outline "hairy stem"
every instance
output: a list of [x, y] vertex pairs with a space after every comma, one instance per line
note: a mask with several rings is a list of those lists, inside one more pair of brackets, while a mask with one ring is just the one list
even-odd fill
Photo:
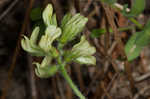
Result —
[[61, 73], [70, 86], [76, 95], [81, 99], [86, 99], [85, 96], [82, 95], [82, 94], [73, 82], [67, 72], [64, 66], [61, 66], [60, 69], [61, 69]]

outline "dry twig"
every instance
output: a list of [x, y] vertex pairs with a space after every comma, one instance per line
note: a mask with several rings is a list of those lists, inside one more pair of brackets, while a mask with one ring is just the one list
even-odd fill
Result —
[[144, 94], [146, 91], [150, 89], [150, 86], [146, 86], [148, 87], [145, 87], [138, 92], [133, 98], [134, 99], [138, 99], [139, 96]]
[[[119, 45], [121, 53], [121, 54], [124, 58], [126, 56], [124, 50], [124, 45], [122, 41], [121, 40], [119, 33], [119, 31], [118, 31], [114, 21], [112, 20], [114, 20], [113, 16], [113, 12], [112, 14], [111, 10], [106, 4], [102, 3], [103, 9], [104, 7], [105, 12], [108, 22], [110, 25], [114, 33], [115, 39]], [[125, 70], [127, 74], [128, 78], [130, 82], [131, 89], [133, 93], [135, 92], [134, 89], [136, 88], [134, 84], [134, 80], [132, 76], [131, 69], [129, 65], [128, 61], [125, 61], [125, 65], [123, 66], [125, 66]]]
[[14, 0], [11, 4], [0, 16], [0, 21], [8, 14], [17, 3], [19, 0]]

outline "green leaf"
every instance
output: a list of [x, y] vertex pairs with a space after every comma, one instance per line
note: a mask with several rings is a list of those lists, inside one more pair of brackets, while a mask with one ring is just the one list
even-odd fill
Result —
[[104, 29], [93, 29], [90, 35], [92, 38], [98, 38], [99, 37], [107, 31]]
[[131, 37], [128, 41], [125, 47], [125, 52], [127, 56], [129, 62], [130, 61], [131, 61], [137, 57], [138, 57], [142, 49], [149, 44], [150, 44], [150, 20], [145, 26], [143, 30], [144, 31], [138, 32], [137, 32], [132, 36]]
[[142, 32], [137, 32], [132, 36], [130, 37], [132, 38], [130, 38], [125, 46], [125, 52], [127, 56], [128, 61], [132, 61], [134, 59], [139, 56], [141, 49], [142, 51], [143, 46], [139, 46], [137, 43], [137, 40], [138, 36], [142, 34]]
[[145, 0], [134, 0], [133, 4], [131, 8], [131, 11], [129, 13], [125, 13], [125, 11], [123, 14], [128, 17], [135, 17], [142, 13], [142, 12], [145, 8]]
[[129, 15], [127, 14], [129, 13], [125, 10], [128, 8], [128, 4], [124, 4], [123, 6], [123, 10], [120, 12], [125, 16]]
[[136, 15], [136, 16], [140, 14], [145, 8], [145, 0], [134, 0], [133, 5], [130, 12], [131, 15]]
[[[62, 22], [62, 36], [60, 37], [60, 41], [62, 44], [66, 44], [67, 42], [72, 40], [82, 31], [85, 26], [86, 22], [87, 24], [88, 19], [83, 16], [79, 15], [81, 14], [76, 14], [76, 15], [71, 18], [71, 19], [70, 18], [69, 15], [68, 16], [69, 18], [68, 18], [66, 18], [66, 21], [64, 17], [64, 20]], [[67, 21], [69, 20], [67, 19], [69, 19], [71, 20]]]
[[106, 3], [110, 5], [114, 4], [114, 3], [118, 1], [116, 0], [101, 0], [101, 1]]
[[150, 34], [150, 20], [148, 20], [148, 21], [144, 27], [144, 31], [147, 31], [148, 34]]
[[35, 8], [34, 8], [31, 10], [30, 17], [32, 21], [36, 21], [41, 19], [42, 17], [42, 9], [39, 7]]

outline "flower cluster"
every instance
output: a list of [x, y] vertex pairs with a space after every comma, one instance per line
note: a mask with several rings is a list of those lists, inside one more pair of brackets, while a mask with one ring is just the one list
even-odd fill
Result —
[[[30, 38], [29, 38], [25, 36], [24, 37], [21, 42], [22, 48], [29, 53], [34, 56], [40, 56], [44, 57], [43, 61], [41, 63], [35, 62], [34, 63], [36, 66], [35, 72], [38, 77], [45, 78], [49, 77], [53, 75], [57, 72], [59, 71], [60, 63], [59, 65], [60, 62], [55, 62], [57, 63], [56, 64], [52, 64], [52, 59], [56, 59], [56, 61], [61, 61], [63, 64], [64, 63], [70, 62], [73, 61], [83, 64], [90, 64], [94, 65], [96, 64], [96, 60], [94, 56], [92, 56], [95, 52], [96, 51], [95, 48], [90, 45], [86, 39], [85, 36], [82, 36], [80, 41], [79, 43], [74, 45], [72, 49], [70, 50], [65, 51], [63, 48], [68, 42], [73, 40], [83, 29], [88, 20], [87, 18], [79, 14], [77, 14], [73, 16], [70, 14], [66, 14], [62, 20], [60, 27], [59, 28], [57, 22], [56, 18], [56, 14], [53, 14], [53, 9], [51, 4], [49, 4], [44, 10], [42, 16], [44, 22], [46, 27], [45, 32], [40, 38], [39, 35], [39, 31], [40, 31], [39, 27], [35, 27], [35, 28], [32, 33]], [[54, 46], [54, 41], [58, 42], [57, 43], [57, 46]], [[66, 61], [64, 62], [62, 62], [62, 61]]]

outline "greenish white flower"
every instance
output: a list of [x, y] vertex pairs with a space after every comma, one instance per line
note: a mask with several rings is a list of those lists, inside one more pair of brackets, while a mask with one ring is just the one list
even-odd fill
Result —
[[81, 40], [78, 44], [74, 45], [72, 49], [72, 53], [77, 55], [80, 56], [86, 56], [94, 54], [96, 52], [95, 47], [91, 46], [87, 40], [86, 39], [84, 35], [83, 37], [82, 35]]
[[49, 52], [52, 46], [52, 42], [61, 35], [61, 29], [56, 27], [57, 26], [51, 25], [47, 27], [45, 33], [46, 34], [42, 36], [40, 42], [39, 41], [39, 45], [45, 52]]
[[64, 28], [65, 25], [72, 17], [73, 16], [69, 13], [67, 13], [63, 18], [61, 22], [61, 28]]
[[39, 32], [39, 27], [36, 27], [33, 31], [31, 36], [30, 39], [28, 37], [24, 36], [24, 39], [21, 40], [21, 45], [24, 50], [28, 52], [34, 56], [44, 56], [44, 54], [45, 54], [41, 48], [36, 45], [37, 40]]
[[36, 65], [36, 67], [35, 72], [37, 76], [43, 78], [47, 78], [54, 75], [58, 70], [58, 66], [54, 65], [51, 66], [50, 64], [51, 64], [52, 57], [50, 56], [45, 56], [41, 64], [37, 63], [38, 62], [32, 63]]
[[56, 14], [53, 15], [53, 8], [51, 4], [48, 4], [46, 8], [44, 10], [42, 15], [43, 19], [44, 22], [46, 26], [54, 25], [57, 26]]
[[[35, 72], [36, 75], [41, 78], [47, 78], [52, 76], [58, 72], [59, 71], [68, 82], [71, 87], [77, 96], [81, 98], [81, 99], [85, 99], [85, 98], [74, 84], [67, 73], [65, 69], [65, 65], [66, 66], [68, 62], [73, 61], [77, 62], [81, 64], [90, 64], [94, 65], [96, 64], [96, 60], [94, 56], [91, 55], [95, 53], [95, 51], [96, 51], [94, 47], [91, 46], [85, 38], [85, 36], [82, 36], [80, 42], [74, 46], [73, 46], [72, 50], [68, 51], [67, 55], [66, 52], [63, 48], [65, 44], [69, 41], [73, 40], [83, 29], [85, 25], [88, 20], [87, 18], [79, 14], [77, 14], [74, 16], [73, 17], [69, 14], [65, 15], [63, 19], [60, 28], [58, 27], [57, 26], [56, 14], [53, 15], [53, 9], [51, 4], [47, 4], [49, 5], [44, 9], [42, 17], [43, 17], [44, 23], [46, 26], [45, 34], [41, 35], [43, 36], [38, 36], [39, 34], [39, 27], [36, 27], [32, 33], [30, 39], [25, 36], [24, 35], [24, 39], [21, 42], [22, 48], [26, 51], [34, 55], [39, 56], [44, 56], [44, 58], [42, 62], [40, 63], [36, 62], [32, 63], [36, 65]], [[55, 48], [53, 43], [57, 38], [58, 43]], [[51, 60], [54, 60], [58, 63], [55, 63]]]
[[44, 22], [47, 26], [51, 25], [50, 22], [51, 18], [52, 20], [53, 8], [51, 4], [48, 4], [46, 8], [44, 10], [42, 15]]
[[50, 66], [51, 65], [44, 66], [46, 67], [41, 67], [39, 63], [35, 63], [36, 65], [35, 72], [38, 77], [43, 78], [47, 78], [52, 76], [57, 73], [58, 69], [58, 66], [54, 65]]
[[62, 22], [62, 26], [61, 24], [62, 29], [62, 33], [63, 33], [60, 39], [60, 42], [64, 44], [65, 44], [69, 41], [73, 40], [75, 37], [76, 36], [82, 31], [85, 26], [86, 22], [87, 24], [88, 19], [85, 17], [79, 14], [76, 14], [76, 15], [72, 17], [68, 14], [68, 15], [65, 16]]
[[91, 46], [87, 40], [86, 41], [85, 36], [82, 36], [81, 39], [81, 41], [77, 44], [73, 46], [72, 50], [68, 53], [67, 54], [65, 59], [67, 60], [65, 61], [69, 61], [74, 60], [82, 64], [91, 64], [95, 65], [96, 64], [96, 60], [94, 56], [92, 56], [96, 51], [96, 49], [92, 46]]

